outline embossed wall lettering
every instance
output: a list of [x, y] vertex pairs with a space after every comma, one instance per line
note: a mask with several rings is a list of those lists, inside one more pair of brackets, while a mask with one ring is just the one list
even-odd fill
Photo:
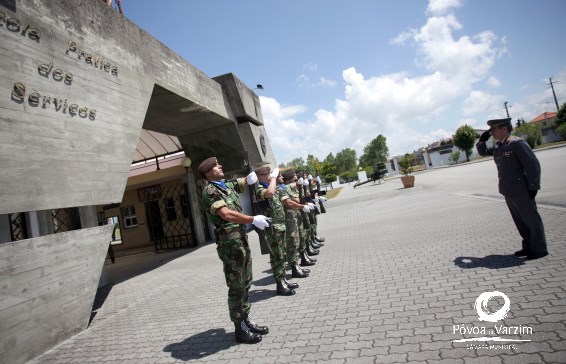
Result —
[[68, 46], [66, 50], [66, 54], [70, 54], [72, 53], [76, 54], [79, 60], [84, 60], [88, 64], [113, 75], [114, 76], [118, 76], [118, 70], [117, 66], [113, 65], [107, 60], [100, 56], [94, 55], [85, 50], [78, 47], [75, 41], [69, 41]]
[[34, 40], [38, 42], [40, 41], [40, 31], [35, 27], [29, 24], [22, 24], [18, 18], [12, 17], [8, 17], [4, 12], [0, 11], [0, 27], [4, 28], [12, 32], [21, 32], [20, 34], [25, 37], [26, 36], [30, 39]]

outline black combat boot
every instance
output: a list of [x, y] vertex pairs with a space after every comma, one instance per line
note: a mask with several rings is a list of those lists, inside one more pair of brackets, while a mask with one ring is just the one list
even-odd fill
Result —
[[269, 330], [267, 326], [260, 326], [253, 322], [250, 316], [246, 316], [244, 319], [244, 322], [251, 332], [256, 333], [261, 335], [265, 335], [269, 333]]
[[292, 268], [292, 277], [295, 278], [305, 278], [309, 276], [309, 274], [305, 272], [297, 265], [293, 265]]
[[277, 281], [276, 283], [277, 289], [277, 293], [278, 295], [289, 296], [293, 295], [296, 293], [295, 290], [289, 287], [284, 279], [280, 281]]
[[325, 238], [316, 236], [315, 239], [317, 242], [321, 243], [325, 241]]
[[317, 243], [312, 240], [310, 241], [310, 245], [313, 250], [320, 249], [321, 245]]
[[294, 289], [295, 289], [299, 288], [299, 284], [294, 282], [291, 282], [287, 280], [285, 279], [287, 278], [283, 278], [283, 280], [289, 288]]
[[310, 256], [318, 255], [319, 253], [319, 251], [318, 250], [314, 250], [310, 247], [311, 246], [307, 244], [306, 253]]
[[305, 251], [301, 255], [301, 261], [300, 265], [303, 266], [312, 266], [316, 264], [316, 263], [309, 259]]
[[262, 340], [262, 336], [256, 333], [252, 333], [246, 324], [244, 320], [237, 323], [234, 323], [235, 327], [235, 338], [238, 343], [253, 344], [258, 343]]

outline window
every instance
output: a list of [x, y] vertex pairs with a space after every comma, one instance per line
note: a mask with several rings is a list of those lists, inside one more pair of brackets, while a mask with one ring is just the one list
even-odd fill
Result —
[[177, 216], [175, 208], [175, 200], [172, 198], [168, 197], [167, 199], [166, 197], [166, 207], [167, 217], [169, 221], [172, 221], [177, 219]]
[[137, 219], [135, 210], [134, 206], [128, 206], [122, 208], [122, 213], [124, 221], [124, 227], [127, 228], [136, 227], [137, 225]]
[[105, 217], [105, 213], [104, 211], [102, 212], [97, 212], [97, 216], [98, 226], [101, 226], [106, 224], [107, 222]]

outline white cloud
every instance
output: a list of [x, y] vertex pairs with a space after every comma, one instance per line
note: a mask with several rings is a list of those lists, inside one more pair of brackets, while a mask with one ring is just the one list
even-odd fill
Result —
[[462, 114], [465, 116], [472, 116], [480, 114], [484, 114], [487, 112], [491, 113], [496, 112], [501, 109], [505, 98], [501, 95], [495, 95], [480, 91], [472, 91], [467, 98], [463, 101]]
[[318, 70], [318, 65], [314, 63], [305, 63], [307, 64], [303, 65], [303, 71], [310, 72], [317, 72]]
[[[336, 153], [344, 148], [354, 148], [360, 156], [363, 152], [363, 147], [380, 134], [386, 136], [391, 155], [401, 154], [412, 151], [443, 138], [451, 136], [455, 129], [463, 119], [450, 121], [448, 127], [430, 127], [440, 118], [445, 118], [451, 103], [467, 97], [463, 104], [464, 115], [471, 117], [464, 120], [475, 120], [472, 116], [484, 106], [489, 110], [493, 105], [487, 103], [492, 96], [479, 92], [474, 92], [474, 85], [487, 77], [495, 62], [505, 50], [496, 35], [488, 31], [471, 36], [454, 37], [454, 31], [463, 28], [454, 15], [448, 12], [460, 5], [460, 1], [444, 0], [431, 0], [428, 11], [432, 15], [420, 29], [406, 31], [390, 42], [396, 44], [403, 44], [410, 41], [415, 44], [418, 58], [414, 61], [421, 66], [424, 74], [412, 75], [405, 71], [377, 76], [365, 76], [352, 67], [343, 70], [342, 77], [345, 83], [344, 97], [335, 101], [334, 110], [317, 110], [308, 122], [300, 122], [295, 119], [305, 109], [297, 106], [282, 107], [274, 99], [261, 98], [267, 130], [278, 162], [288, 161], [295, 157], [313, 154], [322, 159], [330, 152]], [[298, 79], [299, 85], [330, 85], [335, 86], [335, 82], [321, 78], [313, 83], [307, 74], [303, 73]], [[427, 126], [433, 132], [423, 132]]]
[[499, 87], [501, 84], [499, 80], [494, 76], [491, 76], [487, 81], [488, 86], [493, 87]]
[[437, 15], [441, 15], [445, 14], [451, 10], [451, 9], [456, 8], [461, 6], [460, 0], [430, 0], [427, 9], [427, 14]]

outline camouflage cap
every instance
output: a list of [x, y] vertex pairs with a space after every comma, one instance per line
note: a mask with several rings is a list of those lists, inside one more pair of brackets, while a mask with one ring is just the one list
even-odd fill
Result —
[[487, 123], [490, 127], [492, 127], [500, 125], [511, 124], [511, 118], [504, 118], [502, 119], [496, 119], [488, 120]]
[[199, 174], [204, 178], [206, 173], [210, 171], [217, 163], [217, 158], [215, 157], [210, 157], [202, 162], [199, 166], [198, 169]]

